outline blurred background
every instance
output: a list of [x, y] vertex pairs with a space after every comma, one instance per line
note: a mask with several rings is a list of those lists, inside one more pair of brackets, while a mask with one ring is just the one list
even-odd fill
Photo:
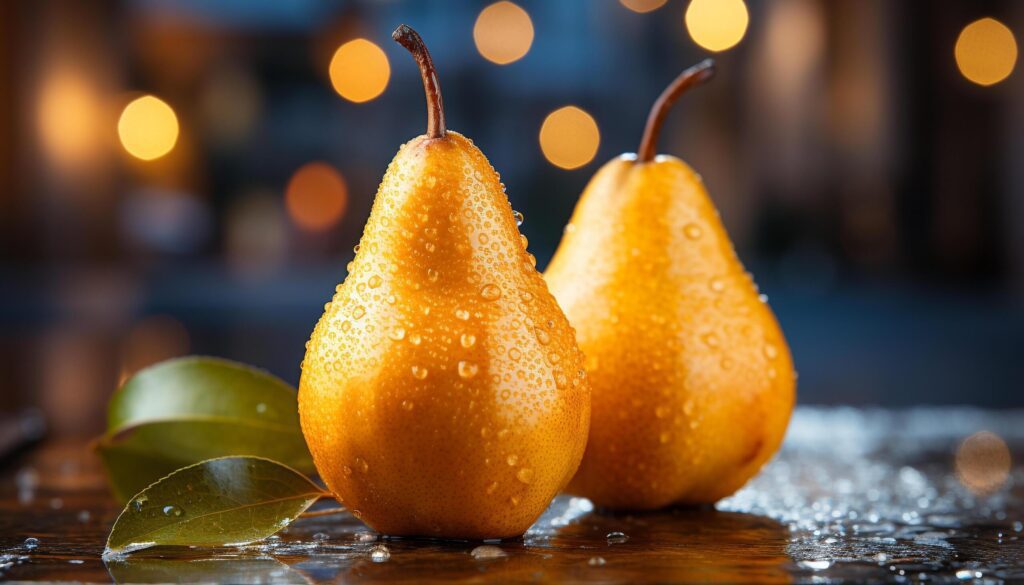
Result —
[[306, 339], [350, 261], [383, 171], [401, 143], [425, 131], [425, 99], [414, 61], [389, 36], [396, 25], [405, 21], [424, 35], [438, 66], [450, 128], [472, 137], [502, 175], [540, 268], [546, 265], [582, 188], [599, 165], [622, 152], [635, 151], [650, 104], [677, 72], [712, 54], [720, 66], [716, 81], [685, 96], [669, 118], [658, 151], [682, 157], [702, 174], [745, 263], [769, 297], [793, 347], [803, 404], [971, 404], [988, 407], [1024, 407], [1024, 78], [1016, 55], [1024, 24], [1024, 2], [1003, 1], [656, 0], [366, 1], [275, 0], [59, 0], [0, 3], [0, 409], [42, 408], [57, 434], [88, 434], [102, 429], [106, 399], [126, 376], [155, 361], [188, 353], [213, 354], [261, 366], [295, 384]]

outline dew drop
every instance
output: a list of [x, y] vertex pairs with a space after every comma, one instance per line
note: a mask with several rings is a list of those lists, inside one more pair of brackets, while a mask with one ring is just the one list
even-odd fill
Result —
[[554, 377], [556, 388], [561, 389], [566, 388], [568, 384], [568, 380], [564, 373], [560, 372], [557, 372]]
[[465, 348], [472, 348], [476, 341], [476, 337], [472, 334], [465, 333], [460, 336], [460, 344]]
[[512, 495], [509, 499], [510, 503], [514, 506], [518, 506], [521, 500], [522, 499], [518, 496]]
[[352, 468], [346, 465], [347, 466], [343, 466], [343, 471], [344, 475], [349, 476], [351, 476], [353, 472]]
[[507, 428], [505, 429], [501, 429], [497, 434], [497, 438], [500, 440], [504, 440], [508, 438], [511, 434], [511, 432]]
[[456, 317], [461, 320], [466, 321], [470, 319], [470, 312], [464, 309], [457, 309], [455, 313]]
[[712, 291], [716, 292], [720, 292], [724, 291], [726, 285], [724, 280], [718, 277], [716, 277], [711, 279], [709, 285]]
[[599, 566], [603, 566], [606, 564], [606, 560], [602, 557], [598, 556], [593, 556], [588, 561], [588, 565], [596, 567]]
[[525, 218], [523, 214], [517, 210], [513, 210], [512, 213], [515, 220], [517, 226], [521, 226], [524, 222]]
[[477, 560], [486, 560], [506, 557], [507, 553], [497, 546], [489, 545], [482, 545], [472, 549], [470, 555]]
[[683, 412], [688, 416], [693, 414], [695, 408], [695, 404], [693, 398], [686, 400], [683, 406]]
[[707, 333], [702, 336], [703, 341], [710, 347], [715, 348], [719, 346], [719, 340], [716, 334], [712, 333]]
[[466, 361], [460, 361], [458, 364], [458, 375], [464, 379], [472, 379], [478, 372], [478, 366], [474, 363]]
[[525, 484], [529, 484], [532, 480], [534, 476], [534, 470], [527, 468], [522, 468], [517, 472], [516, 476], [519, 481]]
[[355, 460], [356, 465], [362, 473], [367, 473], [369, 469], [369, 464], [363, 459], [358, 456]]
[[664, 405], [660, 405], [655, 408], [655, 414], [657, 418], [666, 418], [670, 413], [670, 408]]
[[626, 542], [630, 538], [626, 534], [620, 531], [615, 531], [607, 533], [606, 537], [608, 544], [621, 544]]
[[372, 562], [379, 563], [387, 562], [391, 556], [389, 549], [384, 545], [375, 545], [370, 550], [370, 557]]
[[523, 249], [525, 250], [528, 248], [529, 242], [528, 238], [524, 235], [520, 234], [520, 243]]
[[691, 222], [684, 227], [684, 232], [687, 238], [692, 240], [696, 240], [700, 238], [703, 232], [700, 226]]
[[421, 344], [422, 340], [421, 336], [418, 334], [413, 333], [409, 335], [409, 341], [412, 345], [417, 346]]
[[357, 542], [373, 542], [377, 540], [377, 535], [373, 533], [367, 532], [356, 532], [354, 535], [354, 540]]
[[38, 538], [32, 537], [27, 537], [23, 543], [25, 548], [30, 549], [34, 549], [38, 547], [39, 542]]
[[538, 341], [540, 343], [543, 345], [548, 345], [551, 341], [549, 333], [545, 330], [539, 327], [535, 328], [535, 334]]
[[141, 512], [143, 508], [148, 501], [148, 496], [142, 495], [135, 499], [132, 503], [133, 509], [137, 512]]
[[483, 286], [480, 292], [481, 296], [488, 301], [492, 301], [496, 300], [501, 297], [501, 289], [496, 285], [492, 284], [488, 284]]
[[507, 458], [507, 464], [510, 466], [515, 466], [518, 462], [518, 456], [515, 454], [510, 454]]
[[405, 410], [407, 411], [411, 411], [413, 410], [415, 405], [412, 401], [407, 400], [403, 400], [401, 403], [401, 407]]
[[497, 489], [499, 485], [498, 482], [492, 482], [488, 487], [485, 492], [489, 495], [493, 494]]
[[402, 340], [406, 334], [405, 329], [401, 327], [396, 327], [389, 332], [388, 337], [393, 340], [398, 341]]
[[177, 506], [171, 505], [167, 505], [162, 508], [162, 511], [165, 516], [174, 517], [179, 517], [183, 515], [183, 510]]
[[422, 380], [426, 378], [428, 374], [428, 370], [423, 367], [413, 365], [411, 370], [413, 377], [419, 380]]
[[378, 275], [372, 275], [367, 282], [368, 286], [372, 289], [377, 288], [382, 284], [382, 278]]
[[427, 277], [430, 282], [437, 282], [439, 275], [438, 271], [432, 268], [427, 268]]
[[765, 345], [763, 350], [766, 357], [770, 359], [775, 359], [778, 355], [778, 350], [775, 345], [769, 343]]

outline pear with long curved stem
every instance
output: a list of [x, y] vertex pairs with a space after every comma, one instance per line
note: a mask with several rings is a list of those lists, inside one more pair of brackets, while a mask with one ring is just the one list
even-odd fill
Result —
[[384, 534], [478, 539], [516, 536], [525, 532], [572, 477], [583, 454], [589, 423], [589, 388], [572, 328], [534, 266], [499, 178], [483, 154], [465, 137], [446, 128], [439, 83], [432, 59], [419, 34], [403, 24], [393, 35], [418, 61], [427, 99], [428, 132], [403, 145], [385, 173], [350, 270], [312, 333], [303, 364], [299, 390], [300, 421], [322, 479], [353, 514]]
[[545, 277], [576, 330], [592, 386], [592, 423], [587, 451], [569, 490], [610, 508], [652, 509], [674, 504], [710, 503], [732, 493], [751, 478], [780, 445], [795, 400], [795, 374], [786, 342], [772, 313], [741, 264], [699, 176], [679, 158], [655, 154], [658, 134], [671, 105], [688, 89], [709, 80], [715, 69], [708, 60], [682, 73], [654, 104], [637, 155], [622, 155], [601, 168], [586, 187]]

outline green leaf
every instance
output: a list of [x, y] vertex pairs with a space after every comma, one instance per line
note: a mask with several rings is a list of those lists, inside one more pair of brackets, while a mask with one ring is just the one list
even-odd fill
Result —
[[206, 459], [234, 455], [258, 456], [280, 461], [302, 471], [312, 472], [313, 465], [300, 428], [295, 390], [283, 381], [265, 372], [232, 361], [203, 357], [188, 357], [162, 362], [141, 371], [131, 378], [115, 393], [109, 404], [107, 433], [97, 441], [96, 446], [107, 470], [115, 495], [122, 501], [174, 470]]
[[104, 557], [108, 559], [134, 551], [158, 545], [212, 546], [243, 544], [263, 539], [284, 528], [326, 493], [300, 473], [280, 463], [257, 457], [227, 457], [204, 461], [181, 469], [151, 485], [132, 498], [118, 517], [108, 538]]
[[124, 442], [109, 442], [102, 437], [95, 446], [106, 471], [111, 488], [116, 499], [123, 503], [158, 479], [164, 477], [177, 470], [190, 464], [191, 462], [164, 457]]

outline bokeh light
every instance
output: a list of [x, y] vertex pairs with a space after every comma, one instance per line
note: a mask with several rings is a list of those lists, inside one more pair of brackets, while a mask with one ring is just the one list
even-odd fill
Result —
[[204, 129], [208, 136], [220, 145], [232, 146], [240, 144], [249, 137], [258, 125], [263, 108], [263, 103], [260, 86], [250, 71], [238, 66], [220, 66], [208, 76], [199, 99], [199, 107]]
[[473, 29], [473, 36], [477, 49], [484, 58], [497, 64], [504, 65], [517, 61], [527, 54], [532, 44], [534, 36], [534, 28], [528, 13], [516, 4], [506, 1], [501, 1], [485, 7], [478, 16]]
[[1018, 48], [1012, 31], [1002, 23], [995, 19], [986, 17], [968, 24], [961, 32], [956, 42], [954, 52], [956, 63], [961, 73], [971, 82], [984, 86], [993, 85], [1007, 78], [1014, 69], [1018, 54]]
[[288, 225], [280, 199], [268, 189], [257, 189], [243, 194], [232, 202], [227, 212], [227, 231], [225, 241], [228, 266], [235, 275], [251, 278], [260, 278], [272, 275], [283, 265], [286, 259], [288, 239]]
[[1006, 443], [997, 435], [988, 431], [981, 431], [970, 436], [962, 442], [956, 454], [955, 464], [958, 477], [965, 487], [976, 493], [989, 493], [1001, 487], [1007, 480], [1011, 465], [1011, 455]]
[[131, 327], [123, 341], [123, 356], [122, 381], [136, 372], [148, 366], [167, 359], [188, 354], [190, 345], [189, 335], [184, 325], [176, 319], [167, 315], [151, 315], [140, 320]]
[[321, 162], [311, 162], [298, 169], [291, 178], [287, 187], [285, 197], [287, 211], [295, 224], [304, 229], [311, 231], [322, 231], [336, 224], [343, 217], [348, 201], [347, 185], [341, 174], [331, 165]]
[[386, 55], [380, 47], [369, 40], [358, 38], [345, 43], [336, 50], [329, 64], [329, 74], [332, 85], [340, 96], [355, 103], [364, 103], [377, 97], [386, 89], [390, 76], [390, 65]]
[[627, 8], [635, 12], [641, 13], [645, 13], [653, 11], [661, 7], [666, 4], [667, 0], [620, 0], [620, 3]]
[[85, 77], [72, 71], [57, 71], [45, 81], [41, 89], [37, 120], [41, 143], [50, 155], [59, 163], [76, 164], [87, 162], [96, 151], [101, 113], [98, 96]]
[[547, 160], [556, 166], [566, 169], [574, 169], [589, 163], [595, 157], [600, 141], [600, 133], [596, 122], [590, 114], [575, 106], [565, 106], [549, 114], [544, 121], [540, 130], [539, 138], [542, 151]]
[[724, 51], [738, 44], [743, 38], [748, 27], [749, 15], [744, 0], [692, 0], [685, 13], [685, 25], [692, 39], [703, 48], [716, 52]]
[[152, 95], [147, 95], [131, 101], [124, 109], [118, 123], [118, 132], [122, 145], [129, 154], [142, 160], [152, 160], [162, 157], [173, 149], [178, 139], [179, 127], [177, 118], [173, 110], [168, 104]]

